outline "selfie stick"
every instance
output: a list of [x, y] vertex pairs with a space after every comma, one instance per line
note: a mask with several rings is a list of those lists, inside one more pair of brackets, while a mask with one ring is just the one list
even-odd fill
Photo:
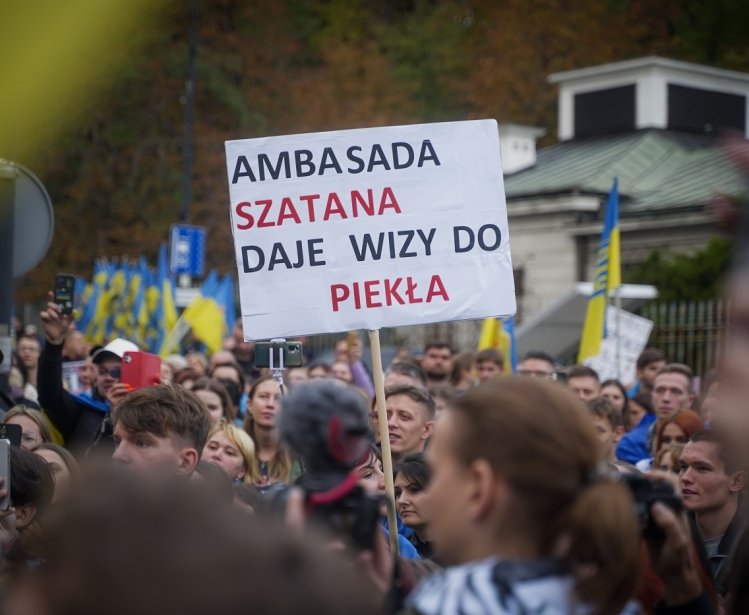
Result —
[[[286, 340], [282, 338], [271, 339], [271, 345], [269, 351], [269, 367], [272, 373], [274, 379], [278, 384], [281, 395], [285, 395], [285, 391], [283, 377], [283, 371], [285, 368], [284, 351]], [[278, 366], [275, 365], [275, 351], [276, 347], [278, 348], [279, 356]]]

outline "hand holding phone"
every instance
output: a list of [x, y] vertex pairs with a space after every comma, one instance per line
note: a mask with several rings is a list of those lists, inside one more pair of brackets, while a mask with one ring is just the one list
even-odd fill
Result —
[[55, 277], [54, 300], [59, 306], [63, 315], [71, 315], [73, 312], [75, 289], [75, 276], [68, 274], [57, 274]]
[[161, 361], [160, 356], [145, 352], [134, 352], [128, 351], [123, 354], [120, 383], [131, 386], [131, 391], [159, 384], [161, 381]]
[[14, 424], [0, 423], [0, 440], [8, 440], [12, 446], [21, 447], [23, 430], [21, 426]]

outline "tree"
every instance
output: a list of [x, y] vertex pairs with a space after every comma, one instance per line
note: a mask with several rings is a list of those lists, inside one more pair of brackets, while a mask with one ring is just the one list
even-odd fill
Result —
[[659, 299], [663, 301], [696, 300], [710, 299], [720, 296], [722, 283], [729, 267], [732, 251], [732, 244], [727, 240], [717, 237], [712, 239], [704, 249], [690, 255], [676, 254], [660, 249], [654, 250], [637, 269], [627, 276], [629, 283], [651, 284], [658, 288]]

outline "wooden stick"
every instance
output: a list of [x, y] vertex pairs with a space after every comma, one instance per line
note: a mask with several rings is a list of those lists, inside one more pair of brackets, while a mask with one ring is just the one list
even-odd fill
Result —
[[395, 507], [393, 468], [388, 426], [384, 386], [384, 375], [382, 365], [379, 330], [368, 330], [372, 360], [372, 364], [381, 447], [383, 469], [385, 477], [385, 492], [388, 503], [387, 512], [391, 553], [395, 556], [399, 556], [398, 531]]

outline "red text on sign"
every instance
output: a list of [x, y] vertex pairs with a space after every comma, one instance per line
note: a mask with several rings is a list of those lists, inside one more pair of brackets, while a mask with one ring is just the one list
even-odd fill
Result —
[[285, 224], [296, 224], [322, 222], [367, 216], [383, 215], [388, 212], [400, 214], [401, 208], [391, 187], [385, 187], [376, 193], [372, 188], [365, 191], [352, 190], [349, 195], [343, 197], [334, 191], [325, 195], [315, 194], [301, 195], [295, 200], [289, 197], [274, 200], [270, 199], [262, 199], [254, 201], [243, 201], [236, 204], [235, 211], [237, 217], [236, 228], [240, 230], [247, 230], [254, 227], [260, 228], [278, 226]]
[[348, 284], [334, 284], [330, 286], [332, 310], [337, 313], [344, 304], [352, 305], [356, 310], [396, 305], [427, 303], [440, 299], [446, 302], [450, 300], [443, 282], [438, 274], [433, 274], [428, 283], [420, 285], [412, 276], [381, 280], [370, 280]]

